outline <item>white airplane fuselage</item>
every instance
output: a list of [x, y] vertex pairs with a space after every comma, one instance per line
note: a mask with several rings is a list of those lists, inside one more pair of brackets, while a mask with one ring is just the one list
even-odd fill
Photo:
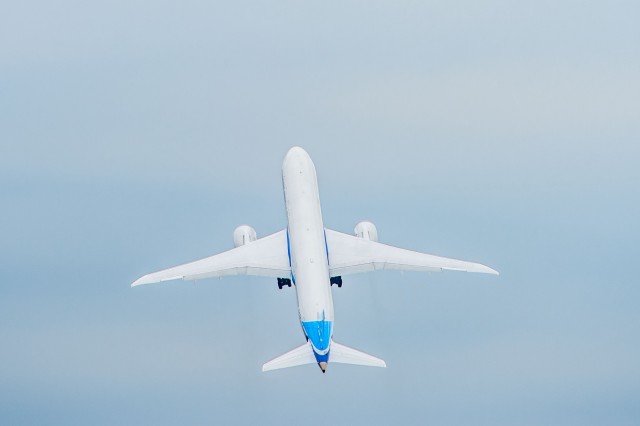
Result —
[[388, 269], [393, 270], [423, 272], [438, 272], [447, 270], [499, 274], [495, 270], [483, 264], [412, 251], [378, 242], [377, 231], [372, 222], [362, 221], [354, 227], [355, 236], [324, 228], [315, 166], [306, 151], [299, 147], [293, 147], [286, 153], [282, 166], [282, 182], [288, 224], [286, 228], [258, 239], [255, 230], [247, 225], [240, 225], [233, 232], [234, 248], [211, 256], [144, 275], [132, 283], [132, 287], [178, 279], [190, 280], [237, 275], [251, 275], [278, 278], [278, 287], [295, 285], [300, 323], [307, 342], [263, 364], [262, 370], [267, 371], [316, 363], [324, 373], [329, 362], [379, 367], [387, 367], [383, 359], [333, 341], [334, 314], [331, 285], [335, 283], [341, 288], [343, 275]]
[[333, 328], [334, 315], [328, 259], [328, 250], [323, 222], [315, 167], [309, 155], [302, 148], [293, 148], [287, 154], [283, 162], [282, 171], [283, 187], [288, 224], [287, 234], [289, 259], [291, 268], [291, 279], [296, 289], [300, 322], [306, 337], [311, 344], [319, 366], [324, 371], [328, 362]]

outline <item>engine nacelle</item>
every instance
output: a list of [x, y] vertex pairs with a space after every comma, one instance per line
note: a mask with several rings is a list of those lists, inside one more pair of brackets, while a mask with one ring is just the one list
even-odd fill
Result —
[[357, 237], [369, 240], [376, 242], [378, 241], [378, 234], [376, 226], [372, 223], [368, 221], [362, 221], [357, 224], [354, 230], [355, 234]]
[[234, 230], [233, 234], [234, 246], [237, 247], [244, 245], [257, 240], [257, 235], [255, 229], [248, 225], [240, 225]]

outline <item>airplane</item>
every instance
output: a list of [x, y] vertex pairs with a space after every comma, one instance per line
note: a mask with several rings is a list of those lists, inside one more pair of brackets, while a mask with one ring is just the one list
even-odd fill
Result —
[[387, 367], [382, 359], [333, 341], [334, 317], [332, 286], [342, 287], [342, 276], [377, 270], [389, 270], [438, 272], [446, 270], [498, 274], [496, 270], [482, 264], [431, 255], [403, 249], [380, 243], [376, 226], [368, 221], [359, 222], [354, 229], [355, 236], [324, 228], [315, 166], [307, 152], [299, 147], [293, 147], [287, 153], [282, 164], [282, 179], [288, 227], [278, 232], [258, 239], [255, 229], [247, 225], [238, 226], [233, 234], [235, 248], [200, 260], [145, 275], [134, 282], [131, 287], [177, 279], [190, 280], [237, 275], [247, 275], [277, 278], [279, 288], [295, 286], [297, 298], [299, 318], [306, 343], [264, 364], [261, 371], [266, 371], [316, 363], [324, 374], [329, 362], [381, 367]]

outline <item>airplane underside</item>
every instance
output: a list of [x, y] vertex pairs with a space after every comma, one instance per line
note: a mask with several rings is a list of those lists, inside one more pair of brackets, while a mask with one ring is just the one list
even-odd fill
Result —
[[134, 282], [131, 287], [177, 279], [192, 280], [235, 275], [250, 275], [277, 278], [279, 288], [295, 286], [301, 323], [307, 340], [304, 344], [264, 364], [263, 371], [316, 363], [324, 373], [329, 362], [382, 367], [387, 366], [383, 360], [333, 341], [333, 310], [332, 285], [342, 286], [342, 276], [379, 270], [393, 270], [427, 272], [439, 272], [447, 270], [499, 274], [495, 270], [482, 264], [427, 254], [379, 243], [377, 229], [371, 222], [363, 221], [357, 224], [353, 236], [324, 228], [315, 167], [307, 152], [295, 146], [286, 153], [282, 168], [282, 178], [288, 226], [279, 232], [258, 239], [254, 228], [247, 225], [238, 226], [232, 234], [235, 248], [203, 259], [145, 275]]

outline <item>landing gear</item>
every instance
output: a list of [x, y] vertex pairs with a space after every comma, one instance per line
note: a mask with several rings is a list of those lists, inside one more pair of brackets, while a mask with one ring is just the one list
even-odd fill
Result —
[[342, 287], [342, 280], [341, 276], [337, 276], [335, 277], [331, 277], [330, 280], [330, 284], [333, 285], [335, 284], [336, 285], [340, 288]]
[[291, 287], [292, 283], [291, 284], [291, 279], [285, 278], [277, 278], [278, 282], [278, 286], [280, 290], [281, 289], [285, 286]]

